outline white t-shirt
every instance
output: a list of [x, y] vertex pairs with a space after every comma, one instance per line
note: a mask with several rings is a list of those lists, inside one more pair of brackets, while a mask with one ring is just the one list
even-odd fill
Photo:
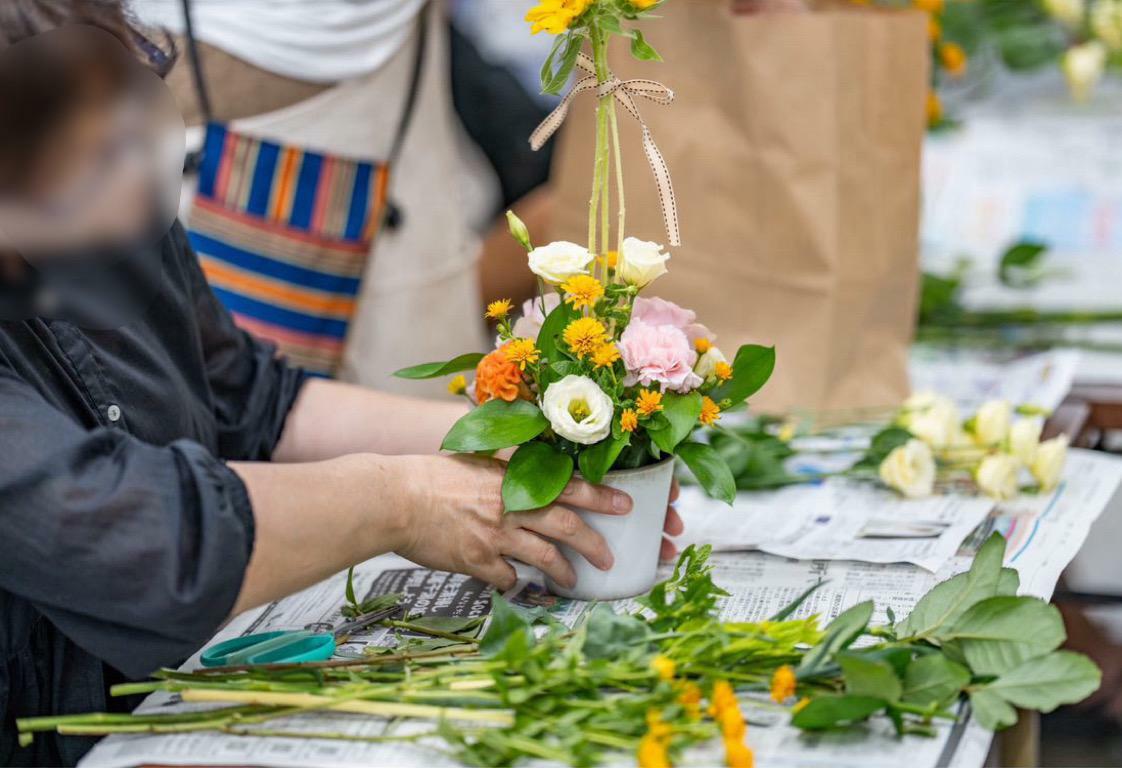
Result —
[[[265, 70], [304, 81], [331, 83], [348, 80], [376, 71], [394, 55], [409, 38], [413, 23], [425, 0], [191, 0], [195, 34], [198, 39]], [[181, 0], [132, 0], [133, 10], [142, 23], [182, 34], [185, 28]]]

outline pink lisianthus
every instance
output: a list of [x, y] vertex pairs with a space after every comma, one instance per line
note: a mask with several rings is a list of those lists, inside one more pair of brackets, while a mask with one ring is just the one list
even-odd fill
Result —
[[712, 342], [717, 338], [708, 328], [696, 322], [696, 312], [685, 309], [674, 303], [657, 297], [637, 297], [633, 303], [632, 321], [639, 321], [651, 326], [670, 325], [684, 332], [691, 348], [700, 337]]
[[662, 391], [670, 390], [681, 393], [686, 393], [700, 386], [704, 382], [693, 370], [698, 356], [684, 330], [668, 323], [653, 325], [633, 318], [621, 337], [618, 348], [627, 371], [625, 383], [628, 387], [638, 383], [644, 386], [657, 384]]
[[[515, 337], [520, 338], [537, 339], [545, 319], [542, 309], [542, 301], [538, 296], [524, 302], [522, 306], [522, 315], [514, 324], [512, 329]], [[560, 305], [561, 296], [552, 291], [545, 294], [544, 298], [546, 313], [550, 313]]]

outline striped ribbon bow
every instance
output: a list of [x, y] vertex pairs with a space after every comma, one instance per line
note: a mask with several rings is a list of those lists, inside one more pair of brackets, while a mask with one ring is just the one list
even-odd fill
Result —
[[639, 124], [642, 129], [644, 150], [655, 180], [670, 246], [680, 246], [679, 224], [676, 199], [668, 167], [637, 107], [634, 97], [642, 97], [661, 105], [669, 105], [674, 99], [674, 92], [664, 85], [655, 81], [643, 79], [621, 80], [611, 73], [610, 79], [602, 84], [598, 84], [594, 63], [586, 54], [580, 53], [576, 63], [587, 75], [578, 80], [572, 89], [536, 129], [531, 136], [530, 143], [534, 151], [539, 150], [564, 122], [573, 98], [586, 91], [595, 90], [598, 98], [613, 96]]

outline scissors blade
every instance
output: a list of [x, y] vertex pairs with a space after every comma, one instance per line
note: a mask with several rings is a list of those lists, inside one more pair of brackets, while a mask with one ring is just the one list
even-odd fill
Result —
[[334, 633], [336, 638], [351, 635], [376, 623], [395, 616], [401, 610], [401, 606], [393, 606], [359, 616], [337, 628]]

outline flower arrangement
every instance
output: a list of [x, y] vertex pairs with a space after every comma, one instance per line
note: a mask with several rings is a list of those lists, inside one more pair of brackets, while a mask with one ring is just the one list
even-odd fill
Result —
[[[774, 367], [774, 349], [746, 344], [729, 359], [693, 311], [647, 293], [652, 283], [667, 273], [670, 255], [663, 245], [627, 236], [616, 101], [620, 101], [636, 119], [631, 82], [639, 82], [665, 104], [673, 94], [653, 81], [620, 82], [607, 66], [607, 41], [616, 34], [630, 38], [632, 55], [643, 61], [659, 59], [638, 29], [623, 26], [646, 16], [659, 4], [648, 0], [545, 0], [526, 15], [534, 30], [559, 35], [542, 74], [543, 90], [557, 92], [578, 66], [588, 73], [567, 98], [594, 87], [598, 95], [596, 145], [587, 245], [564, 241], [535, 246], [524, 223], [512, 211], [507, 214], [512, 236], [527, 250], [527, 266], [538, 279], [539, 293], [516, 313], [512, 301], [500, 298], [487, 306], [486, 317], [496, 324], [498, 336], [494, 351], [404, 369], [395, 375], [415, 380], [456, 374], [448, 389], [471, 400], [473, 409], [453, 426], [442, 446], [452, 452], [491, 452], [514, 448], [503, 482], [503, 501], [508, 513], [537, 509], [554, 502], [577, 470], [590, 482], [600, 483], [611, 470], [637, 469], [673, 456], [680, 458], [710, 495], [731, 503], [736, 487], [728, 467], [707, 443], [689, 439], [697, 428], [715, 425], [725, 411], [740, 406], [766, 383]], [[656, 176], [665, 204], [673, 199], [668, 173]], [[677, 243], [676, 212], [666, 211], [671, 244]], [[610, 215], [612, 178], [617, 182], [615, 233]], [[662, 161], [652, 141], [643, 143], [654, 168]], [[546, 124], [556, 127], [565, 114], [567, 99]], [[470, 384], [462, 372], [474, 370]], [[581, 52], [587, 42], [591, 58]]]

